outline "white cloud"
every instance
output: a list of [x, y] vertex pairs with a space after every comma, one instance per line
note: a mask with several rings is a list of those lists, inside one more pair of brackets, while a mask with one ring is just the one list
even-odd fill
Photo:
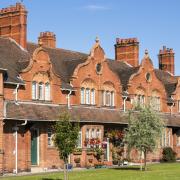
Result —
[[105, 6], [97, 5], [88, 5], [83, 8], [85, 9], [92, 10], [93, 11], [104, 10], [108, 10], [109, 8]]

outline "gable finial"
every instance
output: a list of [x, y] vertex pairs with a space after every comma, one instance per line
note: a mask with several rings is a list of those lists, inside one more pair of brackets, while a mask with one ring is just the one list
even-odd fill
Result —
[[145, 53], [144, 58], [149, 58], [149, 54], [147, 49], [145, 49]]
[[99, 39], [100, 38], [96, 37], [95, 42], [99, 44]]

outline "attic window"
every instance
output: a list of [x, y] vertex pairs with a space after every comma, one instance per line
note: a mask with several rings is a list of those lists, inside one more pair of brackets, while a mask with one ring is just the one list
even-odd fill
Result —
[[102, 66], [101, 63], [97, 63], [99, 64], [96, 64], [96, 71], [99, 75], [100, 74], [102, 70]]
[[147, 82], [151, 82], [152, 78], [151, 79], [151, 75], [148, 71], [148, 73], [146, 73], [145, 77]]

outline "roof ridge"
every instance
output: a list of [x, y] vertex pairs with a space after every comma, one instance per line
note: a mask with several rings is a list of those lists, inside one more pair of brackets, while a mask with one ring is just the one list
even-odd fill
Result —
[[[87, 53], [81, 52], [73, 50], [66, 49], [62, 48], [54, 47], [56, 48], [48, 47], [44, 47], [46, 50], [46, 48], [49, 49], [57, 50], [61, 50], [73, 53], [77, 53], [86, 55], [90, 55]], [[26, 42], [30, 44], [39, 46], [37, 43], [31, 42]]]

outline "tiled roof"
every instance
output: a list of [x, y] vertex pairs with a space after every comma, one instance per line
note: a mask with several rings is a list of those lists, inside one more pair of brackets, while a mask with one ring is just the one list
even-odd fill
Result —
[[70, 112], [72, 120], [73, 121], [87, 122], [102, 123], [112, 123], [123, 124], [127, 124], [127, 119], [123, 114], [123, 112], [119, 110], [102, 108], [91, 107], [77, 106], [73, 106], [68, 110], [67, 107], [66, 105], [40, 104], [35, 102], [33, 103], [19, 103], [19, 105], [11, 101], [7, 102], [6, 103], [6, 119], [28, 120], [39, 121], [49, 121], [58, 120], [59, 114], [67, 110]]
[[[9, 83], [9, 82], [16, 83], [24, 83], [18, 76], [20, 71], [28, 66], [30, 58], [37, 47], [38, 49], [38, 44], [30, 43], [27, 44], [27, 51], [23, 49], [12, 39], [0, 37], [0, 68], [7, 69], [7, 73], [5, 75], [5, 81]], [[45, 48], [49, 55], [55, 73], [61, 77], [62, 82], [61, 89], [73, 89], [73, 87], [69, 84], [71, 76], [72, 76], [75, 69], [79, 64], [84, 62], [88, 58], [88, 54], [57, 48]], [[128, 89], [127, 88], [128, 82], [132, 74], [136, 73], [139, 69], [139, 67], [132, 67], [125, 63], [126, 62], [112, 60], [108, 59], [108, 64], [111, 70], [117, 74], [122, 84], [124, 90]], [[176, 87], [177, 79], [173, 76], [166, 72], [159, 70], [155, 70], [156, 75], [159, 80], [163, 83], [168, 94], [169, 95], [173, 93]]]
[[169, 97], [169, 95], [170, 95], [175, 91], [177, 83], [178, 82], [176, 77], [167, 72], [163, 71], [164, 70], [155, 69], [155, 73], [158, 79], [164, 84], [166, 91]]
[[[73, 121], [86, 122], [97, 123], [124, 124], [128, 124], [128, 113], [124, 113], [123, 111], [117, 109], [99, 108], [95, 107], [73, 106], [68, 110], [67, 106], [63, 105], [45, 104], [41, 104], [36, 102], [32, 103], [24, 102], [19, 102], [19, 104], [17, 104], [12, 101], [6, 101], [6, 106], [5, 119], [19, 120], [40, 121], [53, 121], [58, 120], [59, 114], [65, 111], [70, 111], [71, 119]], [[171, 115], [169, 113], [167, 114], [163, 113], [165, 114], [160, 114], [164, 121], [167, 126], [180, 127], [180, 115], [175, 114]]]
[[20, 79], [18, 77], [20, 69], [22, 68], [19, 62], [27, 62], [30, 58], [29, 53], [25, 50], [24, 50], [13, 40], [8, 38], [4, 38], [0, 37], [0, 68], [7, 69], [7, 74], [5, 74], [5, 80], [6, 82], [15, 83], [22, 83], [24, 82]]
[[139, 67], [132, 67], [121, 61], [109, 60], [108, 63], [111, 70], [116, 73], [119, 77], [121, 82], [124, 89], [125, 91], [127, 88], [128, 82], [130, 77], [131, 77], [132, 74], [136, 73], [139, 69]]

